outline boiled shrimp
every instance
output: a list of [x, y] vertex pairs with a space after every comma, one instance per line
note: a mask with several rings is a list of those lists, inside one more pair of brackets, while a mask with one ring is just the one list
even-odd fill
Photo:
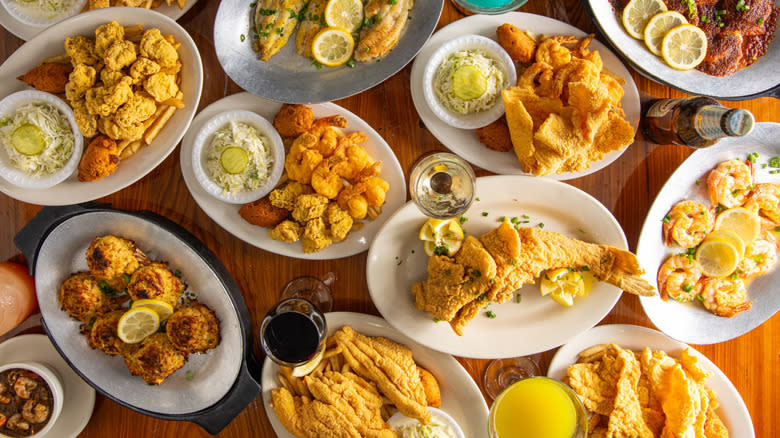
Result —
[[317, 193], [331, 199], [335, 199], [344, 186], [344, 183], [339, 175], [333, 168], [346, 159], [336, 156], [332, 156], [321, 161], [314, 170], [311, 177], [311, 186]]
[[49, 408], [45, 405], [38, 402], [34, 400], [29, 400], [22, 406], [22, 416], [25, 421], [32, 423], [43, 423], [49, 416]]
[[760, 238], [754, 240], [745, 246], [745, 254], [738, 267], [738, 271], [745, 277], [753, 277], [765, 274], [771, 270], [777, 263], [777, 242], [773, 235], [769, 232], [765, 232]]
[[0, 382], [0, 404], [7, 404], [11, 402], [11, 398], [6, 393], [8, 390], [8, 386], [5, 382]]
[[693, 248], [703, 241], [706, 236], [712, 229], [714, 225], [714, 219], [711, 210], [696, 201], [687, 200], [679, 202], [673, 206], [665, 217], [662, 229], [664, 241], [666, 245], [671, 245], [673, 241], [685, 248]]
[[744, 207], [755, 212], [764, 219], [763, 228], [775, 227], [780, 224], [780, 184], [776, 183], [761, 183], [756, 185], [753, 191], [748, 198]]
[[737, 159], [733, 159], [721, 163], [709, 173], [707, 180], [707, 187], [710, 199], [714, 206], [720, 204], [729, 208], [740, 206], [745, 202], [753, 186], [753, 176], [752, 167], [742, 161]]
[[694, 259], [681, 255], [672, 255], [660, 266], [657, 277], [659, 289], [662, 299], [666, 300], [668, 296], [680, 302], [687, 302], [692, 300], [701, 292], [702, 286], [700, 280], [702, 277], [702, 269], [699, 263]]
[[717, 316], [732, 317], [752, 307], [752, 301], [746, 301], [746, 288], [743, 280], [738, 278], [733, 280], [730, 276], [721, 278], [711, 279], [705, 280], [700, 299], [703, 303], [704, 307]]
[[13, 387], [15, 392], [17, 396], [21, 398], [26, 399], [30, 398], [32, 392], [38, 385], [37, 381], [28, 377], [20, 376], [15, 381]]
[[315, 136], [308, 133], [304, 133], [295, 140], [285, 158], [285, 168], [289, 178], [300, 183], [309, 184], [311, 180], [313, 171], [323, 159], [322, 155], [316, 150], [311, 149], [316, 145], [317, 139]]
[[27, 432], [30, 428], [30, 424], [22, 419], [22, 414], [17, 413], [8, 418], [6, 425], [7, 428], [19, 432]]

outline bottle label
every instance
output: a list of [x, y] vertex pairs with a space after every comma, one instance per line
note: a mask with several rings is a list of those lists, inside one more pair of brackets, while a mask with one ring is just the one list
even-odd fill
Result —
[[705, 106], [695, 114], [693, 126], [697, 134], [704, 139], [713, 140], [727, 136], [727, 133], [724, 132], [721, 126], [721, 119], [726, 112], [729, 111], [729, 108], [710, 106]]
[[648, 110], [646, 116], [649, 117], [662, 117], [666, 115], [670, 111], [679, 103], [685, 99], [661, 99], [652, 105]]

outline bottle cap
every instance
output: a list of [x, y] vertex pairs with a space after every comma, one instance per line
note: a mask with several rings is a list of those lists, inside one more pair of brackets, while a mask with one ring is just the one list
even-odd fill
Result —
[[722, 120], [722, 127], [727, 134], [731, 136], [744, 136], [750, 133], [754, 127], [755, 121], [754, 117], [751, 112], [741, 109], [732, 109], [726, 113]]

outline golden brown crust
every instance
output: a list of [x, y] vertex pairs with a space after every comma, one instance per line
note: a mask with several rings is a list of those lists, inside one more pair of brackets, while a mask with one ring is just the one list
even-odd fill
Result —
[[244, 205], [239, 209], [239, 214], [243, 219], [252, 224], [267, 228], [273, 228], [286, 219], [289, 215], [290, 211], [286, 209], [274, 206], [270, 199], [270, 194], [258, 200]]
[[119, 355], [124, 344], [119, 338], [117, 334], [117, 327], [120, 319], [125, 312], [124, 310], [118, 310], [101, 315], [97, 317], [87, 335], [88, 342], [91, 348], [100, 350], [109, 355]]
[[528, 63], [532, 61], [535, 53], [536, 45], [533, 39], [513, 25], [506, 23], [498, 27], [496, 31], [498, 42], [507, 53], [513, 61], [523, 63]]
[[296, 137], [311, 129], [314, 119], [313, 110], [305, 105], [295, 104], [283, 104], [279, 112], [274, 118], [273, 124], [281, 136], [286, 137]]
[[437, 408], [441, 407], [441, 402], [442, 404], [440, 389], [437, 379], [427, 370], [418, 365], [417, 368], [419, 372], [421, 382], [425, 393], [427, 405], [433, 407]]
[[489, 149], [501, 152], [506, 152], [513, 149], [513, 145], [508, 127], [505, 118], [501, 116], [501, 118], [490, 124], [484, 127], [478, 128], [476, 132], [479, 141]]
[[128, 285], [128, 293], [133, 300], [148, 299], [155, 299], [163, 301], [177, 308], [177, 302], [185, 288], [183, 282], [170, 271], [165, 263], [156, 262], [140, 268], [134, 272]]
[[97, 281], [89, 272], [80, 272], [71, 275], [64, 281], [59, 290], [59, 301], [62, 309], [72, 317], [80, 321], [88, 321], [92, 316], [106, 312], [110, 310], [110, 301], [107, 296], [101, 291]]
[[165, 333], [155, 333], [137, 344], [125, 344], [122, 349], [122, 356], [131, 374], [141, 376], [148, 384], [159, 385], [169, 376], [184, 365], [187, 356], [175, 348], [169, 340]]
[[166, 330], [168, 338], [177, 349], [185, 353], [200, 353], [217, 346], [220, 340], [219, 321], [214, 312], [206, 306], [195, 302], [189, 306], [181, 308], [172, 314], [168, 320]]
[[116, 141], [104, 135], [100, 135], [91, 141], [82, 155], [78, 168], [78, 180], [82, 182], [95, 181], [99, 180], [115, 172], [120, 161], [119, 154], [119, 150]]
[[40, 91], [56, 94], [65, 93], [65, 87], [69, 79], [69, 75], [73, 71], [73, 67], [69, 64], [55, 63], [42, 63], [32, 69], [23, 75], [16, 78], [26, 83], [36, 89]]

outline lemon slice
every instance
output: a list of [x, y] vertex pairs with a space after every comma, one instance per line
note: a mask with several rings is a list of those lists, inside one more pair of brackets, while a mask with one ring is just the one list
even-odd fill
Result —
[[661, 54], [668, 65], [676, 69], [683, 70], [688, 70], [696, 67], [703, 61], [707, 52], [707, 38], [705, 33], [698, 27], [690, 24], [683, 24], [668, 31], [663, 38], [661, 45]]
[[714, 228], [716, 230], [728, 230], [733, 232], [741, 238], [744, 244], [750, 243], [759, 235], [761, 228], [761, 221], [757, 214], [743, 207], [735, 207], [721, 212], [716, 218]]
[[312, 372], [320, 362], [322, 359], [325, 349], [321, 349], [310, 361], [303, 365], [297, 366], [292, 369], [292, 377], [302, 377]]
[[569, 307], [573, 305], [575, 296], [584, 296], [586, 291], [585, 278], [580, 272], [570, 270], [566, 268], [559, 268], [545, 273], [542, 278], [540, 285], [540, 291], [543, 296], [548, 295], [558, 304]]
[[140, 342], [148, 336], [155, 333], [159, 328], [160, 319], [157, 313], [149, 307], [136, 307], [127, 311], [120, 319], [117, 328], [117, 335], [124, 343], [132, 344]]
[[248, 156], [245, 150], [239, 147], [228, 147], [221, 153], [220, 158], [221, 164], [225, 171], [231, 174], [238, 174], [244, 171], [248, 163]]
[[739, 255], [740, 260], [744, 257], [746, 244], [745, 244], [741, 237], [734, 232], [730, 230], [723, 229], [715, 231], [707, 235], [705, 240], [719, 240], [727, 242], [731, 244], [736, 248]]
[[337, 27], [328, 27], [317, 33], [312, 43], [312, 52], [314, 59], [324, 65], [333, 67], [341, 65], [345, 63], [351, 58], [354, 48], [354, 41], [351, 35], [347, 30]]
[[13, 130], [11, 137], [11, 143], [16, 150], [23, 155], [32, 156], [40, 154], [45, 149], [45, 139], [42, 130], [37, 126], [30, 124], [24, 124]]
[[456, 69], [452, 75], [453, 87], [453, 93], [459, 98], [463, 100], [471, 100], [481, 97], [487, 91], [487, 80], [480, 70], [474, 66], [470, 65], [465, 65]]
[[362, 23], [363, 19], [363, 5], [361, 0], [329, 0], [325, 9], [325, 21], [328, 26], [343, 28], [349, 32], [355, 32]]
[[689, 23], [685, 17], [677, 11], [665, 11], [657, 14], [650, 19], [645, 28], [643, 34], [645, 43], [651, 52], [657, 55], [661, 55], [661, 46], [663, 38], [669, 30], [680, 25]]
[[695, 258], [701, 265], [703, 274], [709, 277], [716, 278], [723, 277], [732, 273], [736, 268], [739, 262], [739, 256], [738, 249], [730, 243], [722, 240], [705, 240], [699, 247], [695, 254]]
[[447, 219], [449, 220], [430, 219], [422, 226], [418, 235], [419, 239], [424, 241], [424, 247], [426, 254], [430, 256], [437, 255], [444, 255], [453, 256], [460, 248], [465, 235], [457, 219]]
[[161, 321], [167, 320], [170, 317], [174, 310], [172, 306], [166, 302], [160, 300], [152, 299], [141, 299], [133, 302], [131, 308], [135, 308], [142, 307], [148, 308], [154, 311], [158, 316]]
[[645, 28], [652, 17], [661, 12], [667, 11], [667, 7], [662, 0], [631, 0], [626, 6], [623, 11], [622, 22], [627, 32], [633, 37], [639, 39], [643, 39], [643, 33]]

